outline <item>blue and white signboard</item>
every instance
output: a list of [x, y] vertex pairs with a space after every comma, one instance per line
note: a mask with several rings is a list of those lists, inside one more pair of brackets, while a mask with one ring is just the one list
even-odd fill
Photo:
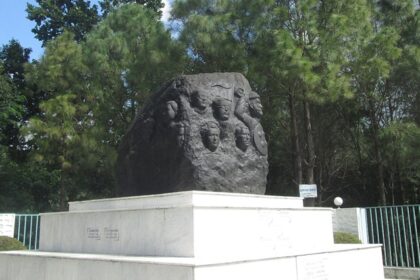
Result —
[[15, 218], [15, 214], [0, 214], [0, 236], [3, 236], [14, 237]]
[[300, 197], [307, 198], [316, 198], [317, 196], [317, 185], [315, 184], [301, 184], [300, 183], [299, 188]]

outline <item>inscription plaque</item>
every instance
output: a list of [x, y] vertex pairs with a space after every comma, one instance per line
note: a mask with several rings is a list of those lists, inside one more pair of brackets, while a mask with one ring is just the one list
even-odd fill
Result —
[[109, 239], [115, 241], [119, 241], [119, 230], [117, 229], [112, 228], [108, 227], [105, 227], [104, 230], [105, 239]]
[[298, 280], [329, 280], [328, 270], [327, 266], [328, 260], [326, 256], [308, 256], [304, 257], [298, 258]]
[[0, 214], [0, 236], [14, 237], [15, 216], [15, 215], [16, 214]]
[[101, 240], [101, 236], [100, 231], [98, 228], [87, 228], [87, 238], [90, 239], [97, 240]]

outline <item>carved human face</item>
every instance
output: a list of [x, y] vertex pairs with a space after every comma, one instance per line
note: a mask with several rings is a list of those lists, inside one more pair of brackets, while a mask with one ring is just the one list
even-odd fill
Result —
[[193, 93], [192, 98], [192, 106], [193, 106], [201, 110], [203, 110], [207, 108], [210, 105], [211, 101], [209, 96], [205, 93], [200, 91], [197, 91]]
[[224, 101], [220, 101], [215, 104], [215, 115], [217, 119], [224, 121], [229, 119], [231, 110], [231, 102], [227, 100], [226, 101], [222, 100]]
[[254, 99], [250, 99], [250, 111], [253, 116], [259, 118], [261, 118], [263, 114], [263, 106], [262, 106], [260, 98], [252, 98]]
[[207, 132], [205, 136], [205, 140], [204, 143], [206, 147], [206, 148], [213, 152], [214, 151], [216, 150], [220, 142], [220, 130], [216, 127], [211, 127]]
[[176, 138], [178, 147], [182, 147], [185, 141], [186, 128], [185, 125], [181, 124], [178, 126]]
[[245, 152], [250, 145], [251, 143], [251, 137], [249, 131], [250, 130], [240, 129], [236, 134], [236, 144], [238, 148]]
[[169, 122], [174, 119], [177, 113], [178, 107], [177, 103], [174, 101], [168, 101], [162, 106], [162, 110], [161, 113], [162, 117], [165, 122]]

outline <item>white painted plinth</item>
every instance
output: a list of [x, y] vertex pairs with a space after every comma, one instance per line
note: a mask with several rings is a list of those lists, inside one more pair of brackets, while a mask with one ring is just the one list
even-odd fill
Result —
[[40, 251], [144, 256], [185, 257], [213, 257], [221, 255], [231, 257], [285, 255], [302, 248], [309, 249], [325, 248], [333, 243], [331, 208], [302, 208], [302, 199], [280, 197], [237, 194], [226, 194], [192, 191], [161, 195], [71, 203], [70, 212], [43, 214], [41, 218]]
[[234, 260], [222, 257], [218, 260], [202, 258], [173, 258], [151, 257], [128, 257], [105, 255], [98, 255], [32, 252], [18, 252], [0, 253], [0, 280], [30, 280], [34, 279], [51, 280], [88, 280], [92, 279], [111, 280], [132, 279], [155, 280], [228, 280], [236, 279], [245, 280], [354, 280], [358, 279], [383, 280], [384, 276], [381, 258], [381, 251], [379, 246], [370, 246], [352, 245], [350, 246], [337, 246], [321, 252], [309, 252], [303, 255], [291, 255], [279, 257], [272, 257]]
[[267, 195], [255, 195], [235, 193], [212, 192], [200, 191], [187, 191], [181, 192], [152, 195], [124, 197], [117, 198], [93, 200], [73, 202], [69, 203], [69, 212], [82, 211], [107, 210], [138, 209], [149, 209], [166, 208], [187, 206], [204, 207], [231, 207], [254, 208], [260, 208], [260, 207], [277, 209], [288, 208], [303, 208], [303, 199], [298, 197], [269, 196]]
[[295, 280], [384, 280], [380, 245], [333, 245], [332, 210], [328, 208], [304, 208], [300, 198], [292, 198], [190, 191], [171, 194], [70, 203], [70, 212], [41, 214], [40, 252], [0, 252], [0, 280], [91, 280], [95, 279], [106, 280], [138, 279], [147, 280]]

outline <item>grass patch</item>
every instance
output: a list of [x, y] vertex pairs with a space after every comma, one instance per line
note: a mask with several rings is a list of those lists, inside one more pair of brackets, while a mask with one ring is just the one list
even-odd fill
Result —
[[361, 242], [356, 235], [344, 232], [334, 232], [334, 243], [339, 244], [361, 244]]
[[0, 236], [0, 251], [22, 250], [26, 250], [26, 248], [21, 242], [14, 238], [4, 236]]

